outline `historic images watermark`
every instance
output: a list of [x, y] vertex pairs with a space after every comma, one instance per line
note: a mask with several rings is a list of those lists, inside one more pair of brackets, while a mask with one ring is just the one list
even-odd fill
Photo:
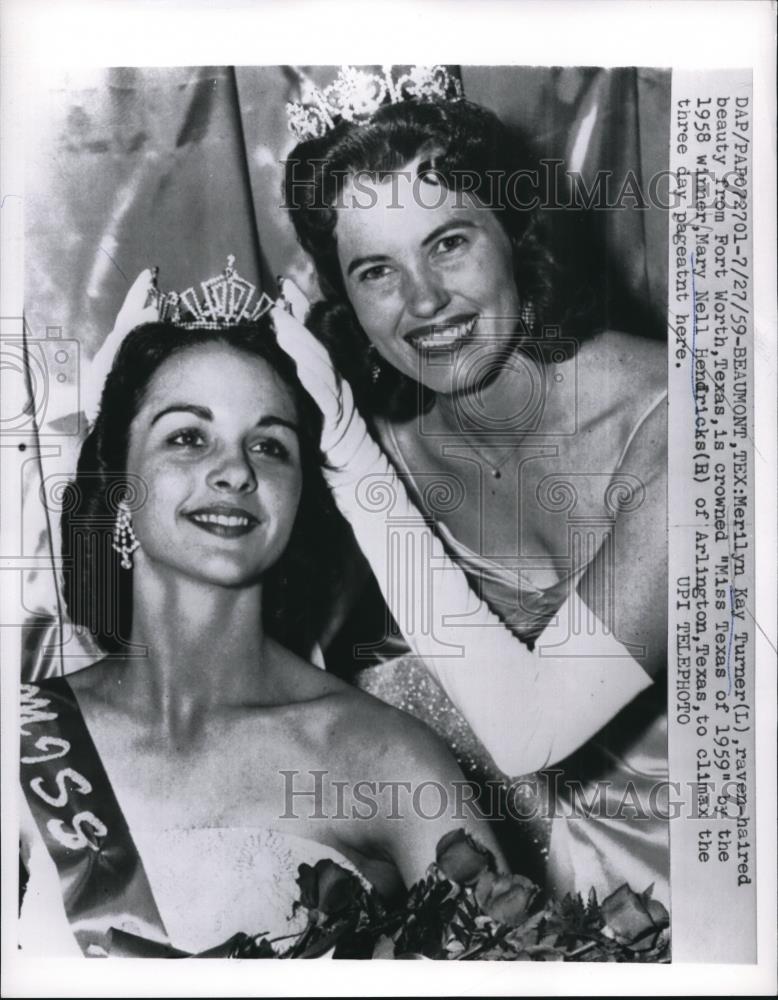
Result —
[[416, 204], [433, 210], [442, 206], [453, 193], [456, 207], [473, 206], [494, 211], [614, 211], [659, 209], [670, 212], [684, 202], [683, 186], [689, 181], [689, 173], [702, 208], [719, 211], [735, 207], [742, 190], [742, 175], [735, 169], [716, 174], [704, 167], [694, 171], [664, 169], [642, 179], [634, 170], [619, 171], [600, 169], [589, 175], [566, 169], [562, 159], [542, 158], [536, 167], [507, 171], [499, 169], [471, 170], [438, 168], [432, 160], [422, 163], [416, 173], [400, 169], [386, 172], [329, 170], [328, 175], [333, 181], [334, 196], [325, 200], [322, 190], [315, 184], [313, 174], [326, 165], [327, 159], [309, 160], [304, 173], [298, 160], [283, 161], [288, 179], [282, 209], [290, 209], [302, 195], [310, 208], [336, 210], [373, 208], [378, 204], [377, 184], [388, 184], [392, 193], [387, 209], [401, 209], [400, 185], [410, 185], [410, 196]]
[[741, 817], [745, 791], [743, 782], [730, 779], [682, 783], [663, 778], [641, 788], [632, 780], [618, 785], [608, 780], [587, 783], [566, 778], [563, 769], [554, 768], [508, 781], [488, 780], [477, 784], [465, 779], [445, 783], [435, 780], [411, 781], [403, 779], [340, 779], [327, 769], [280, 769], [284, 792], [284, 812], [278, 819], [373, 819], [380, 814], [397, 821], [413, 816], [433, 821], [447, 815], [453, 820], [480, 819], [525, 821], [539, 819], [595, 819], [640, 821], [684, 819], [702, 821]]

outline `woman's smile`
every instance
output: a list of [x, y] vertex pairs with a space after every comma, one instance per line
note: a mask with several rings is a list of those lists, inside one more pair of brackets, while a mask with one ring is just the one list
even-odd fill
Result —
[[418, 351], [427, 353], [432, 352], [450, 352], [461, 346], [473, 333], [479, 318], [477, 314], [469, 316], [462, 315], [413, 329], [405, 335], [405, 340]]
[[214, 535], [224, 538], [240, 538], [252, 532], [260, 523], [259, 519], [248, 511], [244, 509], [221, 504], [198, 509], [183, 515], [197, 527]]
[[147, 483], [148, 501], [132, 518], [144, 560], [231, 587], [256, 581], [279, 559], [291, 536], [302, 488], [296, 405], [289, 389], [264, 361], [217, 343], [181, 352], [162, 365], [153, 378], [145, 400], [133, 424], [128, 468]]
[[361, 190], [370, 192], [369, 204], [350, 198], [347, 184], [336, 227], [338, 258], [351, 305], [364, 332], [383, 359], [404, 374], [438, 392], [449, 394], [470, 390], [473, 379], [482, 379], [485, 368], [500, 368], [520, 322], [520, 304], [513, 273], [513, 244], [495, 214], [465, 193], [444, 189], [439, 183], [414, 184], [420, 160], [416, 160], [395, 178], [397, 182], [360, 180]]

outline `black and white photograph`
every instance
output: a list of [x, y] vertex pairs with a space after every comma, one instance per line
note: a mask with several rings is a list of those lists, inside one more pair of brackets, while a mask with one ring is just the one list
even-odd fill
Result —
[[[316, 990], [527, 993], [696, 992], [692, 962], [711, 992], [770, 991], [775, 944], [774, 771], [774, 565], [775, 519], [775, 427], [762, 419], [761, 400], [775, 411], [774, 195], [756, 182], [776, 169], [760, 88], [776, 65], [689, 66], [671, 58], [533, 58], [504, 56], [426, 40], [427, 60], [381, 61], [367, 43], [361, 59], [311, 58], [315, 43], [239, 48], [158, 45], [183, 8], [143, 4], [154, 53], [53, 59], [33, 72], [3, 58], [17, 103], [2, 116], [23, 168], [3, 159], [3, 268], [15, 284], [2, 298], [4, 954], [13, 964], [6, 996], [28, 996], [62, 958], [74, 978], [48, 995], [74, 995], [97, 975], [106, 995], [132, 995], [124, 976], [160, 976], [165, 995], [220, 995], [218, 969], [242, 977], [237, 996]], [[274, 3], [223, 11], [226, 36], [273, 21]], [[559, 15], [625, 18], [627, 4], [557, 4]], [[753, 34], [771, 6], [740, 4]], [[511, 12], [537, 29], [538, 4], [517, 4]], [[322, 23], [324, 6], [298, 5], [301, 16]], [[569, 978], [580, 962], [598, 979]]]

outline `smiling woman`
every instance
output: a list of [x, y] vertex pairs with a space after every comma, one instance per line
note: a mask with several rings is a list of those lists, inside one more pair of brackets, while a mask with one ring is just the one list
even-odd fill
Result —
[[[129, 506], [140, 548], [132, 557], [161, 584], [170, 568], [195, 581], [210, 578], [224, 585], [255, 581], [265, 571], [272, 575], [263, 597], [266, 620], [278, 640], [307, 655], [329, 614], [328, 597], [339, 572], [339, 540], [343, 529], [320, 473], [317, 430], [322, 419], [310, 400], [298, 387], [292, 366], [265, 329], [247, 326], [218, 331], [186, 330], [169, 323], [148, 323], [124, 341], [107, 381], [98, 418], [81, 451], [72, 500], [63, 504], [63, 556], [74, 568], [65, 578], [65, 596], [73, 622], [90, 630], [105, 650], [115, 652], [129, 641], [133, 608], [132, 574], [116, 574], [119, 559], [109, 534], [97, 535], [92, 528], [101, 517], [112, 524], [119, 500]], [[95, 602], [94, 594], [107, 595], [116, 590], [116, 602]], [[232, 546], [214, 543], [215, 537], [235, 538]], [[117, 615], [105, 616], [113, 603]]]
[[[93, 633], [107, 656], [83, 670], [24, 687], [22, 781], [29, 810], [23, 821], [23, 857], [32, 872], [20, 916], [23, 948], [48, 954], [80, 948], [87, 955], [119, 954], [128, 933], [140, 954], [200, 953], [242, 934], [282, 941], [304, 929], [296, 907], [298, 866], [333, 860], [387, 898], [422, 877], [442, 835], [462, 825], [460, 773], [450, 754], [425, 727], [306, 661], [328, 611], [345, 530], [321, 474], [320, 412], [304, 391], [266, 316], [245, 323], [212, 316], [205, 322], [154, 321], [129, 329], [113, 361], [63, 514], [63, 555], [70, 568], [65, 593], [70, 620]], [[436, 814], [409, 807], [397, 824], [397, 783], [412, 789], [434, 786], [441, 800]], [[463, 823], [501, 859], [485, 821]], [[146, 271], [129, 296], [155, 296]], [[357, 808], [363, 787], [374, 788], [369, 815]]]
[[[382, 105], [367, 121], [339, 121], [330, 132], [300, 142], [286, 161], [286, 199], [300, 244], [312, 255], [325, 301], [314, 306], [309, 323], [323, 339], [368, 414], [406, 422], [432, 406], [435, 392], [451, 386], [450, 360], [459, 359], [461, 323], [473, 323], [470, 338], [489, 354], [493, 363], [484, 367], [478, 354], [477, 370], [489, 379], [504, 357], [506, 346], [515, 347], [518, 334], [533, 334], [539, 327], [552, 298], [552, 257], [541, 238], [539, 213], [518, 207], [531, 204], [531, 160], [489, 111], [464, 101], [400, 101]], [[416, 340], [437, 336], [450, 358], [429, 356], [436, 343]], [[463, 358], [458, 377], [468, 384], [474, 370]]]
[[[401, 635], [360, 635], [361, 613], [350, 641], [386, 661], [358, 671], [357, 683], [424, 719], [443, 733], [475, 772], [510, 789], [513, 780], [529, 774], [536, 793], [509, 839], [532, 843], [554, 891], [610, 892], [626, 881], [669, 899], [669, 829], [655, 798], [667, 776], [666, 360], [662, 344], [591, 323], [576, 275], [561, 275], [543, 243], [544, 209], [563, 207], [537, 188], [537, 165], [492, 111], [467, 101], [444, 66], [371, 74], [347, 67], [329, 87], [290, 107], [290, 125], [301, 140], [286, 161], [286, 201], [299, 240], [314, 263], [324, 300], [296, 310], [316, 338], [288, 329], [282, 341], [324, 414], [329, 461], [339, 472], [330, 477]], [[396, 499], [381, 524], [369, 516], [366, 483], [377, 483]], [[618, 816], [619, 802], [636, 787], [646, 821], [628, 824]], [[581, 815], [575, 804], [582, 791], [603, 808]], [[326, 372], [322, 343], [349, 392]], [[363, 107], [352, 97], [356, 79], [364, 94], [381, 94]], [[369, 428], [360, 438], [353, 403]]]
[[396, 370], [437, 393], [466, 392], [473, 377], [486, 366], [494, 373], [514, 345], [521, 302], [514, 282], [510, 238], [493, 213], [484, 209], [473, 196], [445, 188], [426, 160], [417, 157], [391, 182], [361, 179], [360, 188], [370, 194], [369, 209], [352, 210], [358, 200], [353, 181], [344, 186], [344, 207], [338, 210], [337, 250], [348, 296], [362, 329], [379, 355]]
[[[133, 520], [140, 547], [137, 558], [143, 558], [164, 577], [167, 567], [198, 580], [237, 586], [259, 579], [279, 558], [291, 533], [302, 487], [302, 476], [295, 406], [289, 392], [261, 357], [246, 359], [244, 352], [216, 343], [190, 348], [157, 373], [134, 420], [127, 457], [127, 472], [148, 484], [146, 500]], [[210, 406], [164, 401], [209, 398]], [[170, 333], [156, 330], [149, 335], [163, 338]], [[200, 475], [204, 462], [209, 466], [205, 476]], [[228, 539], [242, 544], [224, 545]]]

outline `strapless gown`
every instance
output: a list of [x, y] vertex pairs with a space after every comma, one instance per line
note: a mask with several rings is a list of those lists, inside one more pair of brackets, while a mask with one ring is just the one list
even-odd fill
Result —
[[[662, 676], [618, 715], [591, 742], [559, 765], [561, 780], [550, 774], [536, 775], [538, 790], [534, 803], [527, 801], [527, 785], [521, 787], [522, 800], [513, 813], [525, 816], [534, 811], [535, 817], [524, 822], [510, 822], [520, 843], [502, 842], [513, 868], [543, 879], [555, 894], [596, 889], [600, 900], [626, 882], [638, 893], [653, 885], [655, 895], [669, 910], [669, 822], [660, 815], [663, 799], [657, 791], [668, 780], [666, 683]], [[488, 751], [488, 734], [477, 734], [422, 664], [398, 651], [398, 655], [360, 672], [356, 682], [361, 688], [425, 721], [449, 744], [464, 770], [477, 780], [502, 784], [508, 795], [514, 778], [499, 771]], [[483, 556], [459, 542], [441, 521], [436, 526], [451, 557], [467, 574], [476, 592], [522, 641], [530, 645], [557, 612], [588, 566], [588, 557], [581, 560], [575, 571], [546, 589], [534, 585], [516, 565], [506, 565]], [[410, 484], [414, 480], [390, 424], [381, 423], [381, 441], [391, 459]], [[625, 436], [614, 477], [639, 429], [668, 398], [665, 390], [654, 398]], [[600, 794], [600, 815], [572, 815], [570, 786], [581, 802]], [[649, 809], [655, 801], [660, 809]]]
[[[299, 934], [306, 926], [306, 911], [294, 912], [294, 902], [299, 900], [298, 865], [329, 859], [356, 875], [367, 889], [370, 885], [346, 857], [327, 845], [270, 828], [194, 828], [151, 832], [134, 830], [132, 836], [139, 853], [170, 945], [188, 953], [199, 953], [220, 944], [239, 932], [267, 937], [278, 951], [292, 943], [287, 936]], [[30, 878], [21, 909], [19, 940], [24, 953], [47, 955], [81, 955], [64, 910], [58, 874], [41, 839], [34, 836], [30, 860]], [[112, 928], [160, 942], [158, 931], [119, 911], [107, 916]]]

